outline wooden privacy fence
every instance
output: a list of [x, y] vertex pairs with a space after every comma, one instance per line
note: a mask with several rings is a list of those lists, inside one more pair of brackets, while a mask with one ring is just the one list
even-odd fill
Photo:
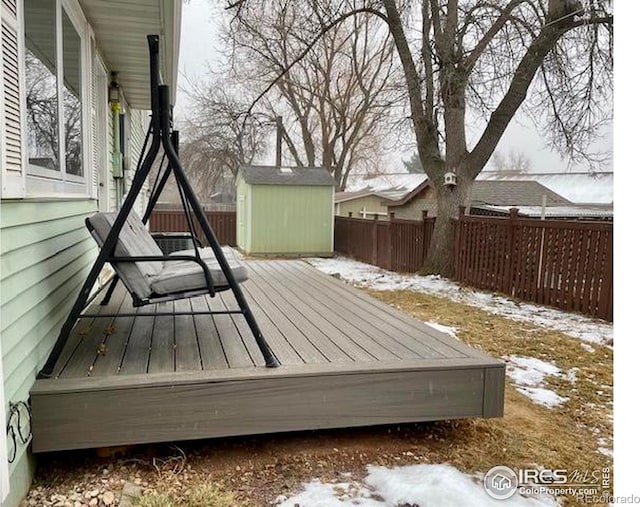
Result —
[[[215, 233], [220, 244], [234, 246], [236, 245], [236, 211], [205, 211], [205, 214]], [[182, 209], [176, 210], [161, 209], [163, 210], [154, 210], [150, 218], [150, 230], [153, 232], [188, 232], [189, 229], [186, 218]], [[195, 228], [199, 237], [204, 240], [202, 230], [193, 216]]]
[[[501, 292], [525, 300], [580, 312], [613, 321], [613, 224], [602, 222], [568, 221], [546, 221], [520, 218], [514, 213], [511, 218], [463, 216], [456, 222], [455, 250], [455, 278], [460, 282], [483, 289]], [[345, 217], [335, 217], [335, 250], [348, 256], [395, 271], [416, 272], [422, 268], [433, 230], [434, 219], [424, 216], [422, 221], [396, 220], [385, 221]]]
[[548, 221], [516, 218], [515, 213], [509, 218], [463, 216], [457, 223], [455, 250], [456, 267], [455, 276], [458, 281], [480, 288], [502, 292], [525, 300], [591, 315], [613, 321], [613, 224], [601, 222], [567, 221]]
[[346, 217], [335, 217], [335, 250], [346, 255], [390, 270], [402, 272], [414, 272], [420, 270], [423, 265], [427, 249], [429, 245], [435, 219], [429, 218], [425, 214], [422, 221], [405, 220], [395, 219], [391, 213], [391, 220], [365, 219]]

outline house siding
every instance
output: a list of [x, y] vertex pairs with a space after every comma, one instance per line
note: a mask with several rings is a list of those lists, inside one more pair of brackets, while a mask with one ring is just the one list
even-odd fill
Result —
[[367, 218], [374, 218], [369, 213], [387, 214], [387, 208], [382, 203], [382, 198], [375, 196], [367, 196], [342, 202], [335, 204], [335, 216], [341, 216], [348, 217], [351, 211], [353, 218], [363, 218], [362, 214], [360, 213], [363, 209], [367, 211]]
[[[130, 118], [130, 126], [128, 134], [129, 138], [130, 160], [128, 171], [126, 172], [127, 182], [126, 186], [127, 190], [130, 188], [135, 172], [138, 161], [141, 155], [148, 124], [148, 112], [139, 110], [129, 110]], [[142, 190], [136, 201], [135, 208], [136, 213], [141, 217], [144, 213], [147, 201], [146, 197], [149, 186], [148, 180], [144, 185]]]
[[[96, 254], [95, 244], [86, 231], [83, 220], [97, 209], [97, 200], [86, 199], [67, 201], [56, 200], [44, 201], [37, 200], [5, 201], [0, 202], [0, 323], [5, 403], [27, 400], [37, 373], [44, 363], [57, 337], [57, 333]], [[25, 494], [30, 482], [31, 466], [26, 446], [18, 445], [15, 462], [10, 467], [10, 496], [2, 505], [11, 507]]]
[[428, 188], [421, 193], [422, 194], [412, 199], [406, 204], [399, 206], [392, 206], [388, 208], [390, 212], [394, 212], [394, 218], [412, 220], [421, 220], [423, 211], [426, 210], [429, 217], [433, 217], [437, 216], [437, 204], [435, 196], [435, 192], [432, 189]]

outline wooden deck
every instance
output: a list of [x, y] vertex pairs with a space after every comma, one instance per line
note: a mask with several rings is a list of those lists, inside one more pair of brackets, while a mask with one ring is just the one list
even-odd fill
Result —
[[[497, 417], [503, 414], [504, 372], [503, 364], [321, 272], [301, 261], [264, 261], [249, 261], [250, 280], [242, 286], [262, 331], [283, 366], [268, 370], [242, 316], [236, 315], [195, 315], [116, 317], [80, 321], [55, 367], [55, 378], [37, 380], [31, 392], [33, 427], [33, 448], [35, 452], [239, 435], [473, 417]], [[225, 292], [212, 299], [203, 297], [157, 305], [160, 312], [236, 308], [232, 293]], [[120, 286], [108, 307], [93, 306], [100, 313], [135, 312], [125, 291]], [[137, 314], [153, 311], [148, 307], [138, 308]]]

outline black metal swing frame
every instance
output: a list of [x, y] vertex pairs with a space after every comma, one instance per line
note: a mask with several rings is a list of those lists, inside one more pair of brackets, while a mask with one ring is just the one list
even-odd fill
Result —
[[[159, 69], [159, 35], [148, 35], [150, 73], [151, 119], [140, 160], [128, 193], [65, 322], [61, 329], [56, 342], [38, 378], [51, 378], [55, 366], [74, 327], [80, 318], [106, 318], [130, 316], [138, 316], [218, 314], [239, 314], [243, 315], [264, 358], [266, 367], [276, 367], [280, 364], [267, 343], [249, 306], [219, 243], [187, 178], [178, 156], [178, 133], [172, 130], [172, 117], [168, 86], [160, 84]], [[213, 296], [223, 290], [231, 290], [240, 310], [172, 312], [148, 312], [132, 314], [118, 313], [82, 313], [104, 287], [91, 297], [91, 292], [105, 263], [115, 263], [144, 261], [151, 262], [163, 262], [168, 260], [195, 262], [202, 267], [206, 285], [203, 289], [141, 299], [132, 291], [133, 305], [137, 307], [164, 301], [171, 301], [206, 294]], [[128, 218], [158, 155], [161, 146], [165, 152], [142, 221], [147, 222], [170, 175], [174, 174], [189, 228], [195, 255], [176, 255], [125, 257], [114, 255], [119, 235]], [[227, 285], [214, 285], [209, 269], [201, 257], [198, 248], [199, 244], [192, 215], [193, 214], [227, 281]], [[118, 282], [117, 273], [109, 284], [102, 306], [108, 303]], [[167, 163], [163, 171], [163, 163], [166, 156]], [[87, 227], [92, 228], [87, 219]]]

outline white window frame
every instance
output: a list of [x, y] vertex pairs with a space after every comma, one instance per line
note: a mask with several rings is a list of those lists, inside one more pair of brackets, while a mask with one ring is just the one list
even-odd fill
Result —
[[[109, 71], [94, 42], [93, 46], [92, 77], [96, 79], [94, 86], [99, 88], [104, 85], [102, 92], [96, 92], [99, 94], [96, 103], [96, 111], [92, 112], [93, 120], [96, 124], [97, 132], [98, 156], [97, 165], [94, 160], [93, 166], [97, 173], [98, 188], [94, 189], [93, 196], [97, 198], [100, 211], [111, 211], [110, 206], [110, 194], [113, 183], [112, 176], [112, 165], [109, 159], [109, 147], [110, 137], [112, 134], [109, 130], [109, 101], [107, 89], [109, 84]], [[104, 104], [99, 100], [100, 96], [104, 100]], [[96, 150], [91, 150], [92, 157]], [[99, 73], [95, 70], [99, 67]]]
[[[56, 59], [58, 110], [58, 124], [59, 138], [58, 145], [60, 170], [56, 171], [30, 165], [28, 159], [28, 150], [26, 146], [26, 96], [23, 96], [23, 118], [25, 146], [23, 150], [23, 166], [26, 170], [26, 197], [95, 198], [92, 173], [93, 169], [91, 138], [91, 123], [93, 119], [91, 113], [91, 44], [93, 33], [76, 0], [55, 0], [56, 4], [55, 34], [56, 38]], [[83, 176], [74, 175], [66, 173], [64, 150], [64, 126], [63, 81], [62, 15], [63, 9], [79, 36], [81, 43], [81, 125]], [[23, 50], [21, 64], [24, 76], [25, 68]], [[22, 23], [21, 38], [24, 42], [24, 23]]]

